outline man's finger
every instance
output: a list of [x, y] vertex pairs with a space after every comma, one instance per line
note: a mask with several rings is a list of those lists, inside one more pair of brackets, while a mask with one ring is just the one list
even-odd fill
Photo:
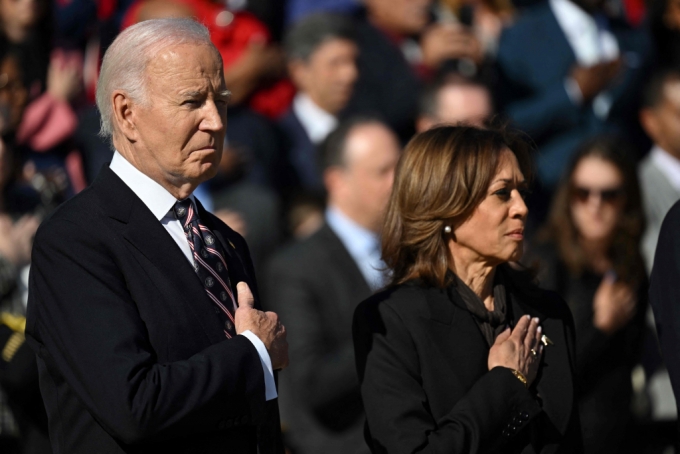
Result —
[[246, 282], [239, 282], [237, 285], [237, 294], [238, 300], [237, 302], [239, 307], [248, 306], [253, 309], [254, 305], [254, 297]]

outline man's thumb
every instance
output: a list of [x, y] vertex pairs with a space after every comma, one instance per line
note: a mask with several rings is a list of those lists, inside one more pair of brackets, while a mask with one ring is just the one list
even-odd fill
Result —
[[238, 306], [241, 307], [246, 305], [252, 308], [254, 305], [254, 297], [246, 282], [239, 282], [237, 285], [237, 290]]

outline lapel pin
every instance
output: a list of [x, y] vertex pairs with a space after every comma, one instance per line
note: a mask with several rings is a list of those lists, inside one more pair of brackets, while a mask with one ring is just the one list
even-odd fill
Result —
[[544, 334], [541, 337], [541, 342], [546, 346], [550, 345], [554, 345], [552, 341]]
[[236, 249], [232, 242], [229, 240], [228, 241], [229, 243], [232, 248], [233, 249], [235, 250]]

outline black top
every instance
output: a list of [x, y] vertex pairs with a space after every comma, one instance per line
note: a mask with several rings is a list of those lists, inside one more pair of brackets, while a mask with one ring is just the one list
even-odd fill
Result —
[[512, 322], [525, 314], [540, 318], [545, 334], [555, 343], [546, 347], [537, 379], [528, 391], [508, 368], [498, 367], [488, 371], [489, 347], [478, 325], [457, 292], [426, 286], [415, 281], [389, 288], [362, 302], [355, 312], [353, 328], [356, 361], [367, 420], [367, 440], [374, 453], [490, 453], [494, 452], [517, 453], [582, 452], [578, 416], [575, 410], [573, 382], [574, 353], [573, 322], [567, 306], [556, 294], [536, 288], [527, 283], [519, 284], [519, 275], [506, 267], [511, 277], [508, 287], [508, 317]]

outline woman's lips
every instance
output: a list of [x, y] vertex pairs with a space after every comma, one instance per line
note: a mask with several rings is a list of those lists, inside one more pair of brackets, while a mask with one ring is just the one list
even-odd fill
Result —
[[511, 232], [506, 235], [513, 239], [520, 240], [522, 240], [524, 236], [523, 233], [523, 229], [519, 229]]

